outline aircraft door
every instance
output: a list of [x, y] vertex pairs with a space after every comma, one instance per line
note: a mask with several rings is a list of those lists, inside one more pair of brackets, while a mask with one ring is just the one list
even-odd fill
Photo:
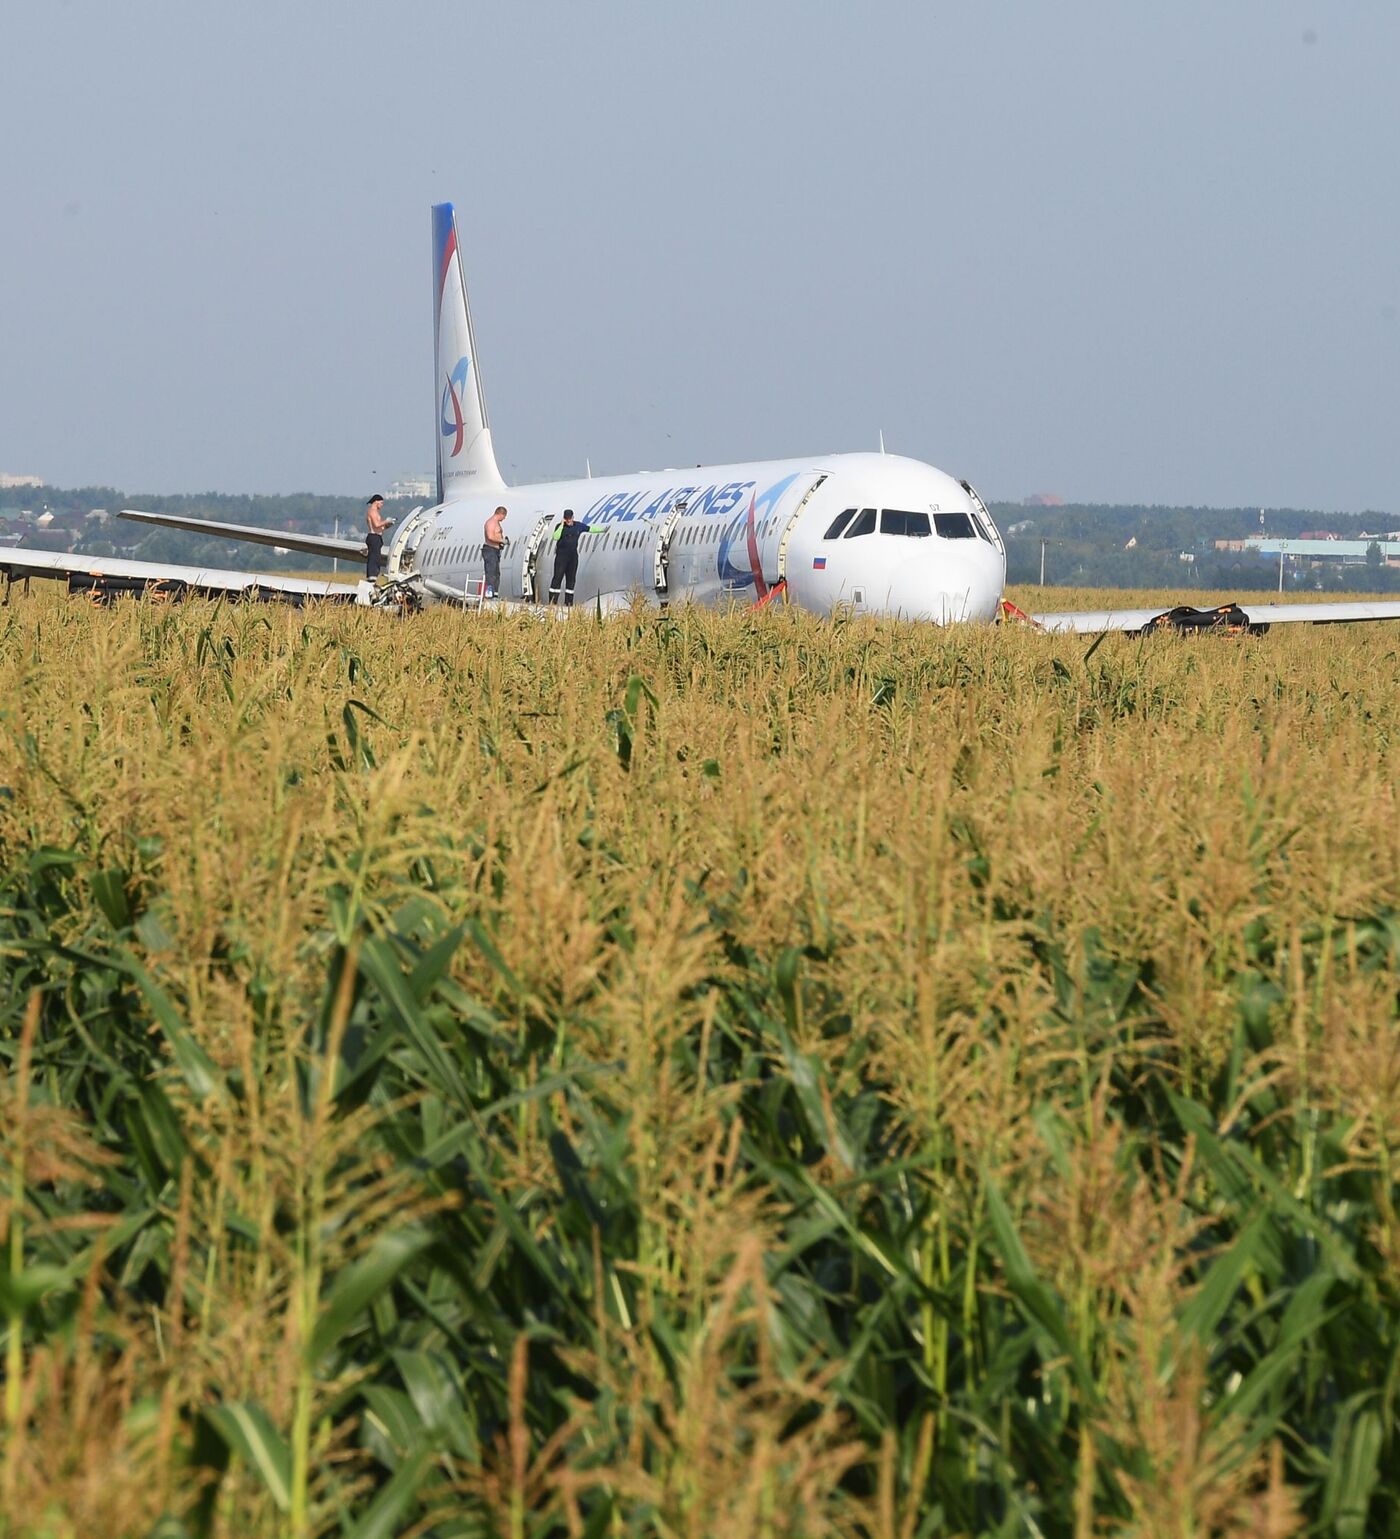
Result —
[[653, 552], [653, 576], [655, 593], [663, 603], [667, 600], [669, 592], [669, 571], [670, 549], [675, 532], [685, 507], [685, 503], [676, 503], [669, 510], [658, 527]]
[[959, 483], [966, 492], [974, 505], [974, 515], [981, 528], [984, 535], [1004, 559], [1005, 555], [1004, 543], [994, 521], [980, 496], [967, 479]]
[[788, 519], [779, 538], [777, 556], [777, 582], [786, 583], [788, 577], [787, 564], [788, 552], [793, 533], [804, 510], [827, 478], [827, 474], [821, 474], [814, 481], [802, 497]]
[[541, 549], [555, 516], [546, 512], [539, 516], [524, 544], [524, 557], [521, 576], [521, 598], [527, 602], [538, 603], [541, 599], [539, 588], [538, 567]]
[[396, 578], [406, 576], [415, 570], [416, 555], [423, 539], [436, 522], [429, 511], [420, 506], [411, 510], [404, 520], [385, 553], [384, 569], [388, 576]]

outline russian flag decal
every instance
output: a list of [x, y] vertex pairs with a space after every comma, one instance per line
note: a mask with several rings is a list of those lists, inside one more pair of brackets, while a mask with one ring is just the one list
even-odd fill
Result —
[[826, 570], [827, 560], [825, 556], [818, 556], [813, 558], [813, 570]]

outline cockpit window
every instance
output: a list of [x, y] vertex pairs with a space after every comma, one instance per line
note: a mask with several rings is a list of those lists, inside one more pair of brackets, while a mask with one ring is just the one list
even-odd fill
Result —
[[935, 529], [939, 536], [946, 539], [972, 539], [978, 537], [971, 518], [967, 513], [958, 512], [954, 513], [935, 513], [933, 517]]
[[845, 538], [849, 539], [870, 534], [875, 531], [876, 523], [876, 510], [872, 508], [861, 509], [859, 514], [845, 532]]
[[839, 538], [848, 523], [856, 513], [856, 508], [849, 508], [838, 515], [826, 532], [824, 539], [831, 540]]
[[931, 533], [929, 514], [923, 512], [883, 509], [880, 516], [880, 530], [882, 534], [910, 537], [928, 537]]

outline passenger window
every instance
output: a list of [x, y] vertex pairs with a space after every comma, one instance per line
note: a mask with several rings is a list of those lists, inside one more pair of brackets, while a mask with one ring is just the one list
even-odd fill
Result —
[[933, 516], [935, 529], [939, 537], [947, 539], [976, 539], [976, 533], [971, 517], [965, 513], [935, 513]]
[[876, 526], [876, 510], [872, 508], [861, 509], [859, 514], [846, 531], [844, 537], [848, 539], [862, 536], [874, 533]]
[[853, 508], [849, 508], [837, 516], [824, 535], [824, 539], [831, 540], [839, 538], [846, 526], [854, 516], [857, 510]]
[[880, 530], [884, 534], [906, 537], [928, 537], [931, 533], [930, 519], [928, 513], [886, 509], [881, 512]]

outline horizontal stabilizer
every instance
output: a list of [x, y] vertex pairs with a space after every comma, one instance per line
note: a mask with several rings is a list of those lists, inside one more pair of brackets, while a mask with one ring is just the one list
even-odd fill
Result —
[[273, 546], [283, 550], [319, 556], [363, 561], [366, 556], [365, 540], [304, 535], [265, 527], [236, 525], [188, 516], [123, 509], [119, 515], [124, 519], [206, 535]]

